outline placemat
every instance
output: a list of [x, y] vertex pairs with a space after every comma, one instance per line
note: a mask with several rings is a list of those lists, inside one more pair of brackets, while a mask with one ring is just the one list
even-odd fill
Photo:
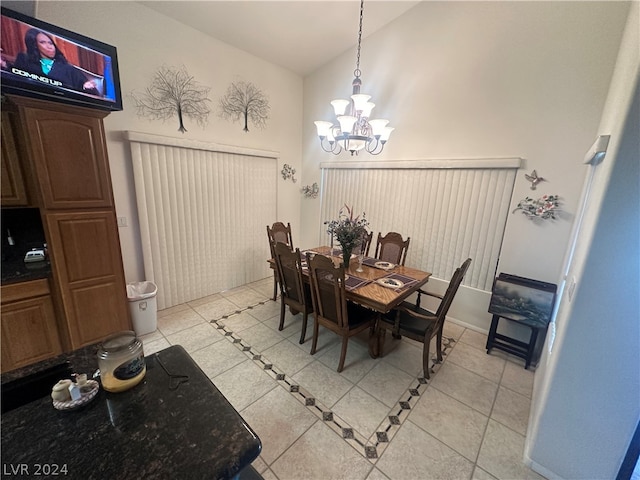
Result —
[[352, 275], [348, 275], [348, 276], [345, 280], [345, 289], [350, 290], [348, 291], [354, 290], [369, 283], [369, 280], [358, 277]]
[[[369, 257], [365, 257], [365, 259], [363, 259], [363, 265], [366, 265], [373, 268], [377, 268], [383, 270], [391, 270], [389, 269], [395, 268], [396, 265], [392, 264], [394, 266], [390, 268], [381, 268], [377, 266], [376, 267], [376, 263], [381, 262], [381, 260], [374, 258]], [[390, 263], [392, 262], [388, 262], [386, 263]]]
[[368, 266], [373, 267], [376, 262], [380, 260], [370, 257], [364, 257], [362, 264]]

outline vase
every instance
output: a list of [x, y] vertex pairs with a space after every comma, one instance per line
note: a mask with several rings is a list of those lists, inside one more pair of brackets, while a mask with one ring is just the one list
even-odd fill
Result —
[[351, 256], [351, 249], [346, 249], [343, 245], [342, 249], [343, 261], [343, 265], [345, 269], [348, 269], [349, 267]]

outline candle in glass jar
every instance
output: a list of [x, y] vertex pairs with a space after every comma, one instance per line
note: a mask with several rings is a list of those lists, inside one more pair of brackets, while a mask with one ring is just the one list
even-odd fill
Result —
[[138, 384], [144, 377], [146, 373], [146, 367], [142, 344], [133, 331], [127, 331], [114, 334], [103, 341], [98, 352], [98, 360], [102, 385], [105, 390], [112, 392], [122, 392]]

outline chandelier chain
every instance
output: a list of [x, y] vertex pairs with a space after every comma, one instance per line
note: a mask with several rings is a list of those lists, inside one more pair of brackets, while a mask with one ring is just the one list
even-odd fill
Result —
[[360, 62], [361, 42], [362, 33], [363, 15], [363, 10], [364, 0], [361, 0], [360, 9], [359, 26], [358, 39], [357, 52], [356, 69], [354, 72], [354, 76], [359, 79], [361, 72], [359, 66]]

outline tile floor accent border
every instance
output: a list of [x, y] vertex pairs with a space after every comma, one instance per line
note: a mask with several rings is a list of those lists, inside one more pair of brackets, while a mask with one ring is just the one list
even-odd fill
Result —
[[[297, 400], [305, 406], [351, 446], [374, 465], [407, 418], [412, 408], [427, 385], [428, 381], [423, 377], [418, 377], [412, 387], [410, 386], [402, 396], [400, 401], [391, 409], [377, 431], [367, 439], [315, 398], [301, 386], [295, 383], [291, 383], [285, 373], [249, 345], [239, 336], [220, 322], [233, 316], [274, 300], [268, 299], [235, 311], [231, 313], [209, 321], [219, 330], [223, 331], [226, 338], [273, 378]], [[457, 340], [449, 337], [443, 337], [442, 350], [443, 356]], [[434, 356], [430, 374], [436, 374], [441, 364], [437, 364]]]

